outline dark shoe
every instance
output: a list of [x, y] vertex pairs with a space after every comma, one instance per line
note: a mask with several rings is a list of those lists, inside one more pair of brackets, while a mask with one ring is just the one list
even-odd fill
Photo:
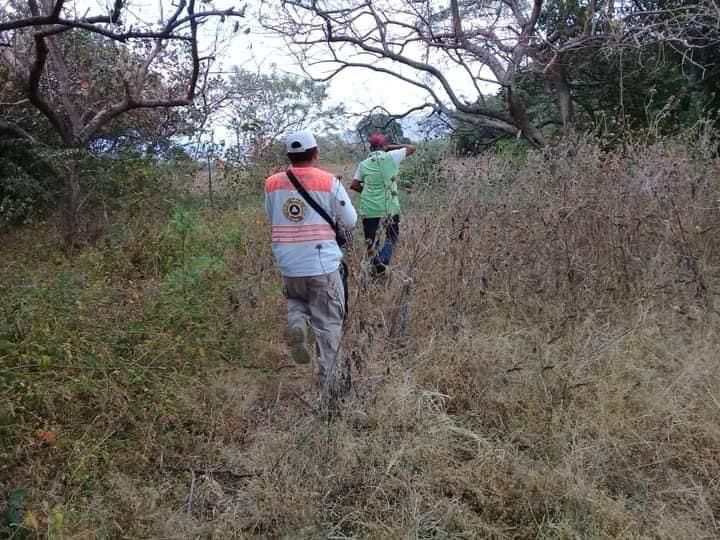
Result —
[[376, 257], [372, 260], [371, 265], [372, 263], [371, 270], [371, 277], [376, 277], [380, 276], [384, 274], [387, 268], [387, 266], [383, 263]]

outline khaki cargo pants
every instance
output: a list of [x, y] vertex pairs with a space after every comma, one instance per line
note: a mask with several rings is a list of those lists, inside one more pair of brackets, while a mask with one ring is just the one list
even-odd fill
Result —
[[325, 383], [328, 376], [336, 372], [336, 360], [339, 353], [345, 309], [344, 289], [341, 275], [339, 269], [331, 273], [317, 276], [305, 277], [283, 277], [284, 283], [284, 292], [288, 302], [288, 324], [290, 328], [310, 324], [316, 339], [319, 368], [319, 377], [321, 385]]

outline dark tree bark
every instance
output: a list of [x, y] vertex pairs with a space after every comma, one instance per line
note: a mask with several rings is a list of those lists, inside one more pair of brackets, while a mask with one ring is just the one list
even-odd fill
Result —
[[546, 72], [551, 83], [555, 90], [562, 119], [563, 127], [566, 132], [572, 129], [574, 121], [574, 109], [570, 87], [567, 80], [564, 69], [561, 63], [557, 62], [548, 67]]
[[525, 105], [522, 100], [518, 98], [511, 87], [506, 90], [506, 101], [508, 106], [509, 112], [514, 124], [530, 144], [536, 147], [540, 147], [544, 146], [545, 142], [542, 132], [530, 121]]
[[82, 234], [81, 213], [81, 202], [80, 163], [75, 151], [67, 164], [67, 169], [66, 176], [64, 180], [64, 193], [62, 211], [62, 220], [63, 238], [68, 249], [73, 250], [76, 246]]

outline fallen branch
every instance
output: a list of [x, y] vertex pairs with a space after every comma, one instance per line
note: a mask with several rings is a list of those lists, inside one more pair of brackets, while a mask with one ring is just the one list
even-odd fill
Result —
[[34, 144], [37, 142], [33, 136], [19, 126], [11, 122], [4, 120], [0, 119], [0, 132], [4, 131], [7, 132], [12, 133]]

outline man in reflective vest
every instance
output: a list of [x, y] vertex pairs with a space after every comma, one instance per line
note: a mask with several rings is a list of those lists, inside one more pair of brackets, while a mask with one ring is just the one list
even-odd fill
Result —
[[[309, 363], [311, 357], [307, 342], [308, 326], [312, 327], [317, 346], [320, 384], [324, 386], [328, 377], [333, 375], [339, 350], [346, 307], [344, 286], [340, 270], [343, 254], [337, 243], [334, 227], [310, 206], [294, 186], [285, 171], [269, 177], [265, 182], [265, 204], [267, 214], [272, 226], [272, 250], [284, 280], [284, 291], [288, 304], [288, 342], [293, 359], [299, 363]], [[286, 141], [287, 156], [291, 163], [290, 171], [312, 199], [334, 220], [348, 228], [355, 227], [357, 214], [344, 187], [334, 175], [316, 167], [319, 156], [316, 140], [311, 132], [306, 130], [289, 134]]]
[[[400, 163], [415, 152], [415, 146], [407, 144], [392, 145], [382, 133], [374, 133], [369, 139], [371, 153], [360, 163], [355, 173], [350, 188], [360, 193], [360, 211], [363, 221], [364, 234], [374, 275], [383, 273], [391, 259], [399, 236], [400, 204], [398, 196], [397, 177]], [[380, 234], [383, 228], [385, 232], [385, 241], [383, 246], [379, 248]]]

